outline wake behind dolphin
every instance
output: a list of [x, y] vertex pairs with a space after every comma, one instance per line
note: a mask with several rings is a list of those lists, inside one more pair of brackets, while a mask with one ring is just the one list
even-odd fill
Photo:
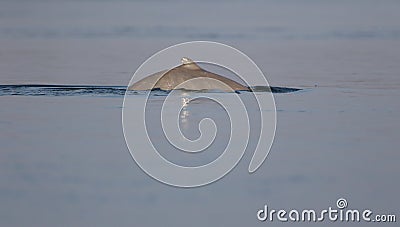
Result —
[[125, 86], [107, 86], [85, 85], [62, 85], [40, 84], [17, 84], [15, 85], [0, 85], [0, 96], [122, 96], [125, 94], [126, 88]]

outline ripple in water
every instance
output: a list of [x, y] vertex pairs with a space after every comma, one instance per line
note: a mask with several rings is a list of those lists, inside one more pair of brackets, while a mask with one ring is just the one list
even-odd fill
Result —
[[[34, 84], [26, 85], [20, 84], [22, 85], [0, 85], [0, 96], [123, 96], [126, 91], [127, 86], [106, 86], [84, 85], [54, 85]], [[253, 92], [263, 92], [284, 93], [288, 93], [298, 91], [302, 89], [283, 87], [275, 87], [255, 86], [251, 88]], [[128, 91], [128, 94], [145, 94], [147, 91]], [[168, 91], [160, 90], [154, 94], [159, 95], [168, 94]]]

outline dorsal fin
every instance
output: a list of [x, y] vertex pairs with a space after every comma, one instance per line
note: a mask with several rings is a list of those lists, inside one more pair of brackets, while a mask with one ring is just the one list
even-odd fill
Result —
[[181, 62], [183, 64], [190, 64], [195, 62], [189, 58], [185, 57], [182, 57]]
[[201, 69], [194, 61], [189, 58], [185, 57], [182, 57], [181, 62], [183, 67], [184, 66], [185, 68], [194, 69]]

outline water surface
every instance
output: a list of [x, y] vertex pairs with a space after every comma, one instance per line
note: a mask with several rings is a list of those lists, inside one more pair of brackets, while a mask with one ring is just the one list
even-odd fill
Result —
[[[309, 208], [322, 209], [333, 206], [339, 197], [346, 197], [350, 207], [376, 210], [382, 213], [396, 213], [399, 209], [399, 129], [400, 66], [399, 13], [400, 5], [398, 1], [253, 1], [194, 1], [190, 2], [172, 1], [1, 1], [0, 6], [0, 87], [2, 94], [0, 100], [0, 226], [255, 226], [276, 225], [276, 223], [261, 223], [256, 220], [256, 212], [266, 204], [277, 209]], [[122, 131], [121, 114], [124, 90], [136, 68], [155, 52], [172, 44], [192, 40], [209, 40], [223, 42], [242, 50], [254, 60], [264, 73], [272, 86], [302, 88], [296, 93], [274, 93], [278, 112], [276, 138], [267, 160], [256, 173], [249, 175], [246, 170], [252, 154], [247, 154], [231, 173], [219, 181], [206, 187], [187, 190], [166, 186], [148, 177], [133, 161], [126, 147]], [[199, 109], [214, 110], [212, 103], [203, 102], [192, 105], [194, 117], [203, 116]], [[27, 84], [74, 85], [74, 87], [12, 87]], [[154, 96], [151, 105], [156, 105], [163, 97]], [[352, 226], [356, 223], [334, 223]], [[317, 224], [321, 226], [331, 224], [327, 222]], [[385, 226], [397, 226], [386, 222]], [[306, 223], [295, 223], [302, 227]]]

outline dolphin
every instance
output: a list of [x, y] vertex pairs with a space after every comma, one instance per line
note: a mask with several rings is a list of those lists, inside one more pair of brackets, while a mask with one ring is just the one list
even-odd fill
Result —
[[[164, 70], [148, 76], [140, 80], [128, 87], [128, 90], [152, 90], [154, 89], [167, 90], [181, 89], [197, 91], [202, 90], [218, 90], [226, 92], [239, 91], [250, 91], [250, 88], [230, 79], [220, 75], [204, 70], [191, 59], [184, 57], [181, 60], [181, 65], [178, 66], [169, 70]], [[222, 83], [216, 83], [217, 80]]]

